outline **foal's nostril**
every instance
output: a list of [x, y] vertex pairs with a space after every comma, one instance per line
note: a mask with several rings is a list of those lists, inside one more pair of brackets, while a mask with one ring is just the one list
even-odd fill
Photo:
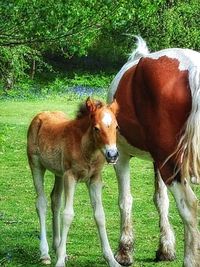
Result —
[[115, 149], [109, 149], [111, 150], [107, 150], [106, 155], [108, 161], [111, 162], [115, 162], [118, 158], [119, 154], [117, 150]]
[[107, 157], [110, 158], [112, 157], [110, 151], [107, 151]]

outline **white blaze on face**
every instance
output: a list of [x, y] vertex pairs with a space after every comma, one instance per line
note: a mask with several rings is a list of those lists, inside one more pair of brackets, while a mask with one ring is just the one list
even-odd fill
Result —
[[102, 120], [102, 121], [106, 126], [110, 126], [112, 122], [112, 118], [110, 114], [107, 112], [105, 112], [103, 117]]
[[113, 145], [105, 145], [105, 149], [108, 150], [117, 150], [116, 144], [111, 144]]

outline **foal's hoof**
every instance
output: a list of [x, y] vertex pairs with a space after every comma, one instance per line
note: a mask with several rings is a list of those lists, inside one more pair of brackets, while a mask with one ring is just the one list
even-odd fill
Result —
[[132, 245], [122, 244], [120, 244], [119, 249], [115, 255], [115, 258], [117, 262], [124, 266], [129, 266], [133, 264], [132, 249]]
[[157, 250], [156, 253], [156, 259], [154, 260], [159, 261], [174, 261], [176, 259], [176, 255], [175, 252], [164, 252], [161, 250]]
[[42, 256], [40, 259], [41, 263], [45, 265], [50, 265], [51, 264], [51, 260], [50, 256]]

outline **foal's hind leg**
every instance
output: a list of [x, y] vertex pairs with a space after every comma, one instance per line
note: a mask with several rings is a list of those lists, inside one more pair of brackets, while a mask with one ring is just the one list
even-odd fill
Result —
[[184, 224], [185, 245], [184, 248], [184, 262], [183, 267], [200, 267], [200, 236], [198, 228], [198, 201], [188, 182], [186, 180], [182, 183], [174, 181], [169, 188], [175, 198], [176, 202], [179, 212]]
[[52, 217], [53, 225], [53, 247], [55, 251], [58, 247], [60, 243], [60, 213], [61, 203], [63, 188], [63, 177], [61, 177], [55, 176], [55, 181], [53, 189], [51, 193], [51, 206], [53, 218]]
[[132, 198], [130, 186], [130, 170], [129, 166], [130, 156], [126, 154], [123, 153], [123, 151], [120, 151], [120, 156], [118, 160], [116, 165], [114, 166], [118, 180], [119, 194], [119, 205], [121, 217], [121, 234], [118, 251], [117, 252], [115, 256], [116, 260], [122, 265], [127, 266], [132, 264], [133, 262], [133, 255], [132, 257], [133, 249], [133, 239], [132, 220], [131, 216], [132, 212]]
[[160, 240], [159, 247], [156, 253], [156, 260], [160, 261], [167, 260], [171, 261], [175, 259], [176, 255], [175, 254], [175, 238], [174, 233], [170, 225], [168, 217], [169, 201], [168, 197], [167, 188], [162, 179], [160, 174], [158, 170], [154, 166], [155, 176], [155, 187], [154, 202], [157, 209], [158, 210], [159, 218], [160, 236]]
[[65, 173], [64, 178], [64, 193], [65, 199], [63, 215], [62, 217], [63, 221], [61, 233], [61, 240], [58, 248], [57, 249], [57, 260], [56, 267], [64, 267], [65, 265], [65, 261], [67, 260], [66, 255], [66, 251], [67, 235], [71, 224], [73, 220], [74, 216], [73, 202], [76, 184], [77, 183], [75, 178], [72, 173], [69, 170], [68, 173]]
[[36, 208], [39, 219], [40, 225], [40, 250], [41, 254], [40, 259], [43, 264], [50, 264], [51, 260], [49, 254], [49, 248], [46, 235], [46, 219], [47, 203], [44, 191], [44, 176], [45, 170], [40, 163], [36, 156], [34, 156], [31, 161], [30, 164], [31, 169], [35, 188], [37, 196], [36, 199]]

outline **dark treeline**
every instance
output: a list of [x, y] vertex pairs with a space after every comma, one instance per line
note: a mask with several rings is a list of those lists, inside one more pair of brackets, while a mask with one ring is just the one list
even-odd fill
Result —
[[168, 47], [186, 47], [198, 50], [200, 46], [200, 33], [199, 0], [158, 0], [154, 1], [144, 0], [58, 0], [31, 0], [1, 0], [0, 7], [0, 74], [6, 89], [11, 88], [16, 81], [28, 75], [32, 78], [38, 73], [47, 68], [52, 70], [52, 62], [70, 62], [69, 59], [82, 58], [83, 56], [86, 63], [91, 63], [91, 59], [98, 64], [94, 65], [98, 67], [99, 65], [112, 67], [124, 60], [133, 47], [134, 40], [133, 35], [141, 35], [147, 42], [152, 51]]

